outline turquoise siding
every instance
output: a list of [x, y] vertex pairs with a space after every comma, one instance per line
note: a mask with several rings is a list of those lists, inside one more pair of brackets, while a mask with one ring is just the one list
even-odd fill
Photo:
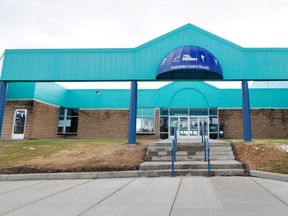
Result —
[[67, 90], [61, 86], [54, 83], [36, 83], [35, 87], [35, 91], [34, 98], [38, 100], [58, 106], [64, 106], [68, 105], [67, 96], [66, 97], [67, 91]]
[[[71, 108], [92, 109], [129, 109], [130, 97], [130, 90], [118, 90], [96, 89], [101, 93], [96, 95], [96, 90], [67, 90], [57, 84], [51, 83], [10, 83], [8, 90], [8, 99], [12, 100], [23, 99], [34, 99], [58, 106]], [[219, 89], [203, 82], [174, 82], [159, 89], [151, 90], [138, 90], [138, 108], [145, 108], [172, 107], [196, 107], [194, 108], [207, 107], [236, 108], [242, 108], [242, 95], [240, 89]], [[251, 108], [288, 108], [288, 100], [286, 100], [288, 93], [288, 89], [250, 89], [250, 102]]]
[[9, 82], [8, 86], [7, 99], [11, 100], [18, 99], [33, 99], [34, 97], [35, 87], [35, 83], [30, 82], [22, 83], [17, 83]]
[[255, 48], [243, 48], [226, 40], [219, 37], [190, 24], [186, 25], [153, 40], [138, 47], [129, 49], [56, 49], [16, 50], [6, 50], [2, 71], [1, 80], [10, 81], [109, 81], [107, 80], [122, 81], [127, 80], [152, 81], [156, 79], [156, 72], [159, 65], [167, 54], [176, 47], [187, 45], [199, 46], [204, 48], [214, 54], [221, 64], [223, 70], [224, 80], [288, 80], [288, 48], [269, 49]]

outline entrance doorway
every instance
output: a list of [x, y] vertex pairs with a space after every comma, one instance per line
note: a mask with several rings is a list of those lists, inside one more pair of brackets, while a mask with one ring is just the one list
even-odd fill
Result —
[[208, 122], [208, 117], [206, 116], [170, 116], [169, 119], [169, 137], [171, 140], [174, 136], [175, 130], [176, 125], [177, 127], [177, 135], [178, 139], [201, 139], [202, 132], [201, 131], [201, 121], [204, 125], [204, 131], [205, 135], [209, 137]]
[[26, 109], [16, 109], [14, 113], [14, 117], [12, 133], [12, 139], [24, 139], [25, 127], [26, 123], [27, 111]]

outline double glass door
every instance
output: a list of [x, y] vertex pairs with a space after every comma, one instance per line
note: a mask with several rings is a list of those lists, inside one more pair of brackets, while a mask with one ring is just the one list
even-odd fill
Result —
[[170, 116], [169, 119], [169, 138], [173, 138], [175, 131], [176, 126], [177, 128], [177, 135], [178, 139], [200, 139], [202, 134], [201, 129], [201, 124], [204, 124], [204, 132], [207, 137], [209, 132], [208, 129], [208, 117], [206, 116]]

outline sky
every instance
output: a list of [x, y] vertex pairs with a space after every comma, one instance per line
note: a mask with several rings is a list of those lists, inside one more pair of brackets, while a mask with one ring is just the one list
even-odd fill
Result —
[[0, 0], [0, 55], [7, 49], [46, 48], [133, 48], [184, 25], [190, 23], [243, 47], [288, 47], [288, 30], [287, 26], [288, 14], [288, 0], [280, 0], [267, 1], [261, 0], [147, 0], [143, 1], [137, 0], [14, 0]]

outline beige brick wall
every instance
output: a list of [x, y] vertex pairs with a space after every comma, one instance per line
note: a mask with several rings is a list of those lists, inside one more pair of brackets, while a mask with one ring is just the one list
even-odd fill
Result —
[[25, 131], [24, 136], [25, 139], [40, 139], [57, 138], [58, 123], [59, 113], [59, 108], [35, 101], [29, 100], [23, 101], [7, 101], [6, 103], [3, 123], [2, 134], [1, 138], [7, 140], [11, 139], [13, 123], [15, 109], [27, 109], [27, 114]]
[[31, 110], [30, 115], [32, 118], [32, 123], [31, 125], [27, 125], [27, 132], [30, 132], [30, 134], [26, 134], [29, 136], [29, 139], [51, 139], [58, 138], [58, 126], [59, 112], [59, 108], [42, 103], [34, 101], [33, 105], [33, 109]]
[[[78, 133], [77, 138], [128, 138], [129, 118], [129, 110], [80, 110], [79, 116], [78, 129]], [[159, 126], [160, 110], [156, 108], [155, 113], [155, 133], [153, 134], [137, 135], [137, 138], [148, 138], [155, 139], [159, 137]]]
[[[252, 138], [288, 138], [288, 110], [284, 109], [251, 109], [251, 118]], [[242, 110], [238, 109], [233, 109], [227, 110], [222, 108], [219, 112], [219, 123], [224, 124], [225, 138], [239, 138], [243, 139], [243, 131]]]
[[79, 114], [78, 129], [78, 138], [127, 138], [128, 136], [129, 112], [129, 110], [80, 110]]
[[[32, 100], [27, 100], [25, 101], [7, 101], [5, 109], [2, 132], [2, 139], [11, 139], [14, 114], [15, 109], [27, 109], [26, 125], [24, 139], [45, 139], [58, 138], [58, 128], [59, 108]], [[129, 110], [80, 110], [79, 115], [78, 130], [78, 134], [75, 138], [128, 138]], [[288, 138], [288, 109], [252, 109], [251, 112], [252, 138]], [[219, 123], [224, 124], [225, 138], [238, 138], [243, 139], [242, 113], [242, 109], [219, 109]], [[142, 137], [155, 139], [159, 138], [159, 123], [160, 113], [159, 109], [155, 109], [155, 134], [145, 135], [137, 135], [137, 139]]]

